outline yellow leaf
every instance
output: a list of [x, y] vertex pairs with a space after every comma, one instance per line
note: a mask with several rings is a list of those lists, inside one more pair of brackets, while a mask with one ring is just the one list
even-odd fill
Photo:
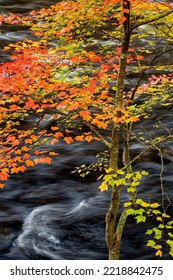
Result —
[[51, 156], [58, 155], [58, 153], [54, 152], [49, 152], [50, 157]]
[[100, 191], [103, 192], [108, 190], [108, 186], [106, 182], [102, 182], [102, 183], [99, 187]]
[[125, 172], [122, 170], [117, 170], [117, 174], [124, 175]]

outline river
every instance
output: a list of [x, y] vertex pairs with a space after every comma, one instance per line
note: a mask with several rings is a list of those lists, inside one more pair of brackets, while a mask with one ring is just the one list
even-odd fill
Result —
[[[49, 149], [62, 154], [53, 160], [52, 165], [39, 165], [33, 168], [31, 166], [23, 175], [13, 175], [7, 183], [5, 188], [0, 191], [0, 259], [72, 259], [108, 259], [108, 254], [105, 242], [105, 216], [108, 206], [110, 193], [101, 193], [98, 189], [97, 174], [92, 174], [84, 178], [79, 177], [76, 173], [71, 173], [75, 167], [85, 163], [89, 164], [93, 162], [97, 153], [104, 150], [104, 145], [92, 142], [89, 144], [84, 142], [65, 145], [61, 142], [50, 148]], [[144, 234], [147, 228], [153, 225], [152, 219], [146, 224], [137, 225], [133, 219], [129, 218], [128, 222], [125, 228], [123, 236], [121, 255], [121, 259], [155, 259], [153, 250], [145, 246], [147, 238]], [[156, 200], [161, 202], [161, 191], [159, 178], [159, 174], [161, 170], [161, 163], [158, 154], [154, 151], [148, 151], [135, 165], [135, 169], [144, 169], [149, 171], [150, 175], [143, 179], [138, 192], [142, 197]], [[25, 13], [31, 10], [49, 6], [58, 1], [26, 1], [0, 0], [0, 9], [2, 13], [12, 12]], [[172, 186], [173, 176], [173, 142], [166, 145], [163, 157], [165, 162], [163, 178], [165, 190], [169, 196], [169, 200], [173, 202], [173, 190]], [[162, 121], [173, 133], [172, 119], [173, 117], [172, 108], [161, 108], [157, 107], [153, 113], [151, 119], [147, 119], [139, 124], [149, 131], [152, 127], [153, 122], [158, 116], [162, 117]], [[0, 35], [0, 44], [1, 48], [8, 43], [18, 41], [25, 37], [30, 35], [26, 29], [6, 28], [2, 27]], [[143, 147], [134, 141], [130, 147], [135, 156]], [[1, 49], [0, 54], [1, 63], [8, 59], [7, 54], [3, 54]], [[163, 253], [163, 259], [171, 259], [166, 248]], [[122, 202], [126, 200], [126, 194], [122, 193]], [[173, 214], [173, 210], [170, 208], [170, 214]]]

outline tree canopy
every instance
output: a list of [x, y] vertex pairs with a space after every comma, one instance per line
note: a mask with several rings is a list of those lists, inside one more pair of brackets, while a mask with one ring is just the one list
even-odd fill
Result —
[[[1, 169], [0, 176], [2, 188], [11, 174], [25, 171], [27, 167], [40, 163], [51, 163], [51, 156], [58, 156], [53, 152], [48, 152], [39, 148], [45, 143], [54, 144], [61, 140], [68, 144], [78, 141], [102, 141], [109, 152], [109, 161], [104, 164], [102, 168], [101, 182], [99, 188], [102, 192], [112, 187], [111, 203], [106, 218], [107, 225], [106, 229], [107, 243], [110, 253], [110, 258], [119, 258], [120, 242], [123, 229], [128, 215], [134, 215], [137, 222], [145, 222], [148, 215], [156, 216], [158, 227], [149, 229], [148, 234], [154, 235], [153, 239], [149, 241], [148, 245], [154, 248], [158, 256], [162, 256], [162, 246], [159, 242], [161, 238], [163, 229], [168, 229], [167, 243], [170, 247], [170, 253], [173, 257], [173, 245], [172, 234], [169, 230], [173, 228], [173, 222], [166, 212], [167, 208], [164, 204], [165, 194], [162, 186], [163, 200], [160, 204], [156, 202], [148, 203], [137, 197], [137, 187], [140, 183], [140, 179], [148, 173], [144, 170], [133, 171], [133, 163], [151, 148], [160, 151], [160, 145], [173, 138], [171, 132], [166, 126], [159, 134], [159, 127], [163, 127], [161, 120], [153, 123], [153, 133], [149, 133], [141, 128], [137, 136], [133, 131], [133, 126], [143, 119], [150, 118], [155, 105], [166, 106], [171, 105], [173, 96], [173, 76], [171, 71], [172, 63], [162, 63], [161, 58], [171, 54], [173, 38], [173, 5], [166, 2], [141, 0], [101, 0], [79, 1], [61, 1], [49, 8], [31, 12], [27, 15], [11, 14], [6, 17], [0, 16], [1, 24], [11, 24], [27, 26], [35, 39], [9, 44], [3, 50], [11, 53], [9, 61], [0, 65], [0, 165]], [[120, 198], [120, 190], [123, 186], [129, 195], [129, 199], [124, 205], [124, 209], [116, 228], [116, 221], [120, 200], [115, 203], [115, 197]], [[130, 142], [133, 138], [144, 146], [143, 151], [132, 160], [130, 153]], [[120, 142], [123, 138], [124, 146], [122, 160], [120, 164]], [[34, 119], [27, 128], [22, 126], [23, 121]], [[51, 120], [51, 125], [48, 129], [41, 124]], [[85, 165], [79, 171], [84, 176], [87, 169]], [[115, 238], [118, 245], [114, 249]]]

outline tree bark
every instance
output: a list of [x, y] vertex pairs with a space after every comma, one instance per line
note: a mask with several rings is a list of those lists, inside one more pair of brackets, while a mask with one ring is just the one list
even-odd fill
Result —
[[[114, 186], [112, 190], [109, 208], [106, 215], [106, 241], [109, 252], [109, 259], [114, 260], [119, 259], [120, 255], [121, 238], [126, 219], [126, 213], [123, 211], [117, 226], [117, 229], [115, 230], [120, 201], [120, 187]], [[124, 29], [121, 47], [121, 51], [119, 67], [119, 71], [117, 81], [117, 85], [115, 101], [115, 107], [122, 108], [123, 106], [124, 84], [126, 72], [127, 59], [130, 40], [130, 36], [131, 32], [130, 27], [130, 1], [124, 1], [122, 5], [122, 12], [125, 10], [123, 14], [126, 18], [123, 24]], [[121, 127], [121, 123], [116, 123], [112, 130], [112, 139], [110, 155], [110, 167], [113, 171], [115, 174], [118, 168], [119, 150], [120, 133]], [[117, 119], [121, 117], [121, 112], [117, 110], [116, 115]]]

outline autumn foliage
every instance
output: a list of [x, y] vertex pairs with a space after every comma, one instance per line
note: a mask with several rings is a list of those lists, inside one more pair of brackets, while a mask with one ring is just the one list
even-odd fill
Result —
[[[3, 49], [11, 52], [9, 61], [0, 65], [0, 169], [1, 188], [12, 173], [24, 172], [29, 167], [41, 163], [51, 163], [51, 157], [57, 154], [39, 148], [48, 143], [52, 145], [61, 140], [68, 144], [77, 141], [102, 141], [110, 152], [110, 166], [103, 166], [104, 173], [99, 179], [103, 180], [99, 187], [102, 192], [111, 187], [119, 191], [119, 187], [130, 185], [127, 189], [130, 199], [125, 205], [126, 216], [135, 215], [138, 222], [146, 222], [146, 208], [155, 209], [161, 205], [146, 204], [136, 198], [132, 199], [143, 175], [147, 175], [146, 171], [134, 172], [129, 168], [135, 160], [129, 158], [129, 148], [130, 138], [133, 138], [133, 124], [150, 117], [152, 107], [161, 103], [167, 107], [173, 99], [169, 96], [173, 86], [172, 75], [169, 64], [162, 66], [158, 64], [159, 58], [170, 51], [170, 43], [173, 39], [172, 19], [173, 6], [167, 3], [132, 0], [128, 1], [112, 0], [94, 1], [80, 0], [76, 1], [61, 1], [49, 8], [30, 12], [27, 16], [11, 14], [7, 17], [0, 17], [1, 24], [13, 24], [27, 26], [35, 37], [35, 40], [24, 39], [23, 41], [8, 45]], [[136, 140], [142, 142], [147, 149], [156, 147], [170, 137], [172, 137], [168, 130], [164, 137], [157, 135], [148, 141], [147, 134]], [[118, 154], [119, 148], [115, 143], [114, 134], [118, 135], [117, 142], [123, 130], [124, 134], [126, 156], [122, 170], [118, 165]], [[132, 212], [135, 203], [145, 210], [140, 213]], [[161, 247], [157, 247], [154, 242], [152, 246], [156, 251], [156, 255], [162, 255]], [[51, 118], [51, 128], [43, 127], [43, 122], [49, 122]], [[169, 242], [171, 255], [173, 255], [173, 247], [171, 238]], [[140, 98], [144, 100], [139, 107], [137, 102]], [[132, 72], [135, 77], [135, 81], [129, 76]], [[159, 50], [159, 39], [163, 45]], [[156, 213], [163, 220], [161, 212]], [[115, 229], [115, 220], [111, 229]], [[144, 75], [147, 82], [143, 83]], [[83, 126], [87, 127], [87, 130], [83, 130]], [[151, 209], [150, 215], [154, 215]], [[108, 242], [108, 248], [112, 241]]]

